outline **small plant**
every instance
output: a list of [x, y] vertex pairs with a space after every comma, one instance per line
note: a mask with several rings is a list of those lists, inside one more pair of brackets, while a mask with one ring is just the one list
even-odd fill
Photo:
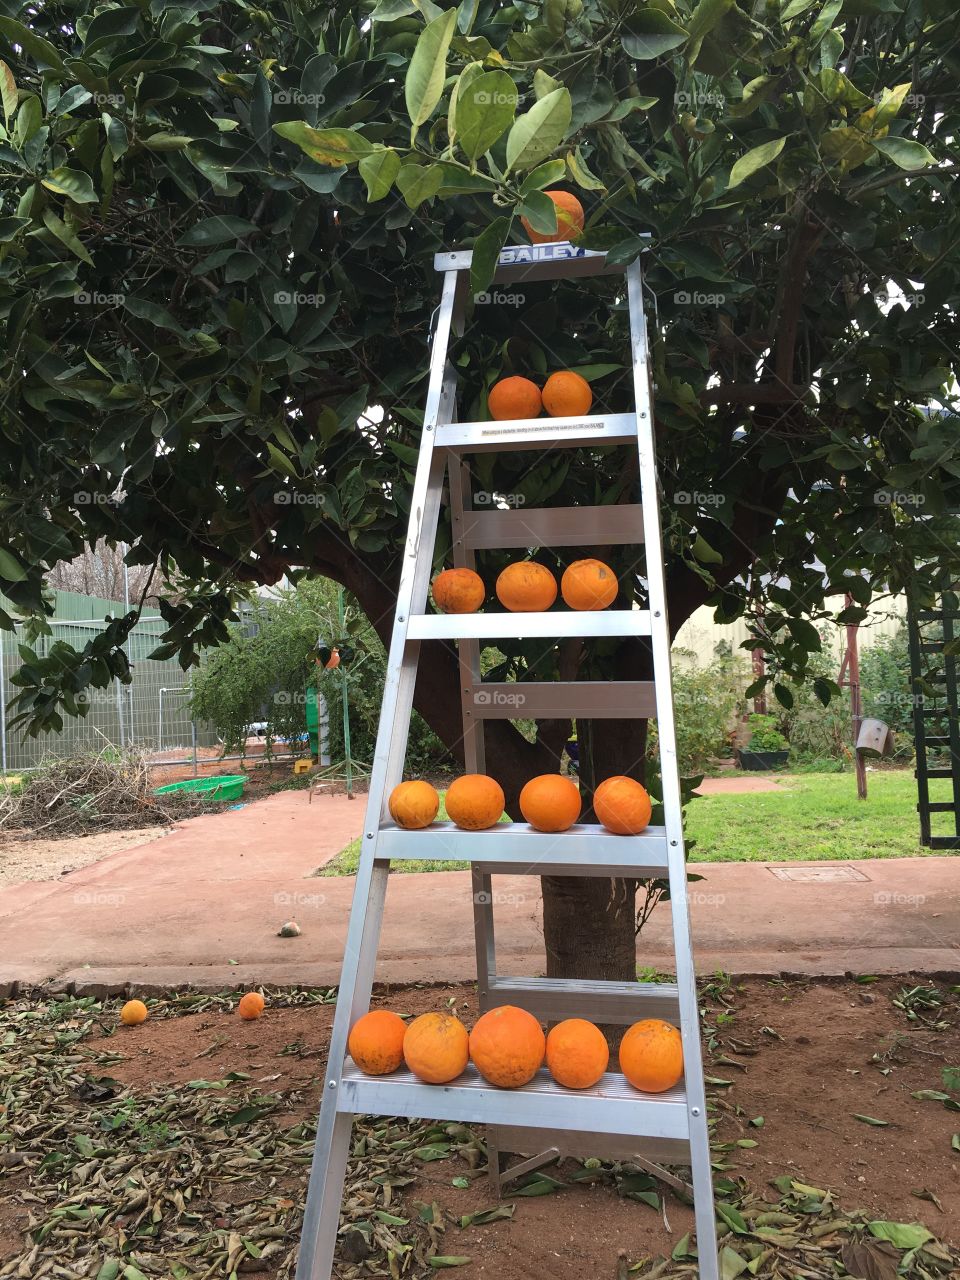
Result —
[[751, 734], [747, 749], [752, 752], [771, 752], [787, 750], [789, 746], [788, 741], [776, 726], [776, 720], [774, 716], [754, 713], [747, 718]]

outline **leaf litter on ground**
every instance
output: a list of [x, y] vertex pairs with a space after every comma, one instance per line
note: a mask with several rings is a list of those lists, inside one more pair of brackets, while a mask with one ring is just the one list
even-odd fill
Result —
[[[120, 1058], [108, 1040], [89, 1037], [111, 1027], [117, 1011], [90, 998], [23, 999], [0, 1006], [0, 1153], [0, 1177], [9, 1184], [8, 1199], [27, 1219], [20, 1252], [0, 1265], [2, 1280], [64, 1276], [102, 1280], [190, 1280], [256, 1272], [293, 1280], [316, 1117], [301, 1120], [304, 1098], [298, 1088], [264, 1092], [242, 1072], [227, 1073], [208, 1088], [156, 1083], [134, 1089], [111, 1078], [103, 1069]], [[533, 1173], [511, 1189], [508, 1200], [465, 1213], [416, 1196], [483, 1178], [487, 1158], [482, 1133], [462, 1124], [361, 1117], [355, 1123], [340, 1231], [338, 1275], [347, 1280], [377, 1275], [416, 1280], [474, 1260], [458, 1248], [460, 1230], [494, 1226], [523, 1213], [523, 1196], [564, 1195], [586, 1183], [601, 1183], [658, 1213], [672, 1193], [644, 1170], [595, 1158]], [[936, 1280], [960, 1276], [960, 1251], [939, 1243], [927, 1227], [841, 1211], [829, 1191], [784, 1175], [762, 1194], [735, 1173], [716, 1175], [722, 1278], [833, 1280], [844, 1274], [864, 1280]], [[667, 1258], [617, 1259], [617, 1271], [644, 1279], [697, 1276], [696, 1246], [684, 1235]], [[161, 1018], [235, 1007], [236, 995], [186, 995], [154, 1003], [150, 1015]], [[291, 1007], [330, 1003], [333, 991], [276, 992], [272, 1003]], [[448, 1163], [454, 1176], [436, 1176], [437, 1166]]]

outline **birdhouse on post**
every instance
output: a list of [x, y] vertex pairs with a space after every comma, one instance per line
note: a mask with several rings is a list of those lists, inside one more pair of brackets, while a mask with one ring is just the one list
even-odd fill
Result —
[[893, 755], [895, 745], [893, 732], [886, 723], [877, 719], [865, 718], [861, 724], [856, 743], [856, 752], [863, 757], [876, 758]]

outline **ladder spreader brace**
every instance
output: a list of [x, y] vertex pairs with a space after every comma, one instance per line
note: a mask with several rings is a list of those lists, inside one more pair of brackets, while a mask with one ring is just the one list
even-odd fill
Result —
[[[683, 1187], [660, 1163], [691, 1167], [701, 1280], [719, 1280], [709, 1143], [696, 985], [689, 925], [680, 789], [677, 763], [648, 347], [640, 263], [608, 267], [605, 255], [563, 243], [503, 249], [494, 282], [498, 284], [625, 274], [636, 412], [569, 418], [463, 423], [456, 421], [456, 372], [447, 357], [451, 338], [463, 333], [472, 253], [439, 253], [434, 261], [444, 280], [432, 342], [428, 390], [361, 847], [304, 1216], [296, 1280], [330, 1280], [353, 1116], [361, 1113], [484, 1124], [494, 1185], [568, 1153], [630, 1160]], [[442, 822], [420, 831], [403, 831], [391, 822], [385, 801], [402, 778], [420, 647], [424, 640], [458, 640], [465, 770], [485, 773], [483, 720], [517, 717], [510, 695], [518, 686], [484, 683], [479, 666], [483, 640], [535, 637], [650, 637], [654, 681], [573, 681], [524, 685], [523, 717], [657, 718], [665, 823], [628, 838], [582, 823], [560, 834], [538, 833], [521, 821], [471, 833]], [[682, 1083], [663, 1094], [639, 1093], [617, 1072], [608, 1072], [593, 1089], [572, 1091], [558, 1086], [544, 1069], [523, 1089], [503, 1090], [489, 1086], [471, 1065], [448, 1086], [425, 1085], [404, 1070], [380, 1078], [362, 1075], [346, 1054], [349, 1029], [369, 1008], [391, 861], [414, 859], [463, 859], [471, 863], [480, 1011], [506, 1004], [524, 1007], [545, 1023], [576, 1016], [625, 1025], [646, 1017], [661, 1017], [681, 1029], [685, 1068]], [[664, 984], [513, 977], [497, 973], [492, 886], [492, 874], [669, 878], [677, 982]], [[448, 470], [454, 565], [472, 568], [478, 549], [645, 544], [648, 608], [571, 612], [441, 615], [428, 612], [428, 593], [445, 476]], [[627, 506], [473, 511], [466, 454], [491, 450], [580, 447], [633, 444], [638, 448], [641, 503]], [[529, 1157], [501, 1175], [500, 1151]]]

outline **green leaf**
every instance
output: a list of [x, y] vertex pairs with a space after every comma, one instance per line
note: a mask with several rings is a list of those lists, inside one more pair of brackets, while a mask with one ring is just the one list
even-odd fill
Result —
[[43, 221], [48, 230], [76, 256], [89, 265], [94, 265], [93, 260], [89, 253], [71, 228], [49, 208], [43, 211]]
[[736, 187], [757, 171], [770, 163], [780, 155], [786, 143], [786, 138], [782, 137], [759, 145], [753, 148], [735, 162], [731, 170], [728, 186], [728, 190]]
[[41, 66], [51, 68], [58, 72], [64, 72], [64, 66], [61, 56], [53, 45], [20, 22], [8, 17], [0, 17], [0, 33], [29, 53]]
[[899, 167], [908, 171], [914, 171], [936, 164], [936, 159], [925, 146], [915, 140], [899, 137], [888, 137], [880, 139], [870, 139], [871, 143], [876, 150], [893, 161]]
[[396, 151], [386, 148], [367, 155], [360, 159], [358, 169], [366, 185], [368, 203], [373, 203], [382, 199], [389, 193], [400, 170], [401, 164], [400, 158]]
[[873, 1127], [889, 1127], [890, 1122], [872, 1117], [867, 1115], [856, 1113], [852, 1113], [855, 1119]]
[[411, 123], [411, 143], [415, 140], [418, 129], [431, 115], [439, 102], [443, 92], [446, 75], [446, 59], [457, 18], [457, 9], [451, 8], [428, 23], [420, 35], [408, 68], [404, 87], [406, 107]]
[[700, 0], [688, 20], [687, 26], [691, 47], [688, 51], [688, 57], [692, 59], [695, 55], [693, 48], [698, 46], [705, 36], [711, 32], [729, 10], [734, 7], [735, 0]]
[[515, 116], [518, 99], [517, 87], [511, 77], [504, 71], [491, 71], [475, 77], [458, 93], [456, 107], [456, 127], [457, 143], [473, 163], [489, 150], [511, 125]]
[[531, 191], [518, 208], [518, 212], [527, 219], [534, 230], [542, 234], [556, 235], [558, 228], [557, 208], [553, 201], [547, 195], [540, 191]]
[[297, 145], [315, 162], [334, 167], [351, 164], [374, 151], [374, 146], [363, 135], [352, 129], [315, 129], [304, 122], [284, 122], [272, 126], [275, 133]]
[[743, 1272], [748, 1265], [747, 1260], [729, 1246], [724, 1246], [720, 1256], [720, 1270], [721, 1280], [733, 1280]]
[[531, 109], [516, 120], [508, 135], [506, 147], [507, 172], [519, 169], [529, 169], [539, 164], [554, 152], [564, 137], [572, 119], [572, 102], [569, 90], [564, 87], [553, 91], [535, 103]]
[[921, 1224], [917, 1223], [906, 1224], [887, 1221], [874, 1221], [867, 1224], [868, 1230], [874, 1237], [888, 1241], [900, 1249], [914, 1249], [934, 1239], [933, 1234]]
[[472, 258], [470, 282], [471, 293], [475, 295], [485, 292], [493, 278], [500, 252], [505, 242], [513, 220], [507, 217], [500, 217], [489, 224], [475, 241]]
[[18, 103], [18, 92], [13, 74], [5, 62], [0, 59], [0, 99], [3, 107], [5, 122], [9, 125], [16, 111]]
[[817, 0], [789, 0], [780, 15], [780, 22], [785, 23], [813, 7]]
[[521, 196], [525, 197], [535, 191], [540, 191], [562, 180], [566, 171], [566, 161], [558, 159], [546, 162], [530, 172], [521, 184], [520, 190]]
[[960, 1092], [960, 1068], [948, 1066], [942, 1069], [942, 1081], [944, 1088], [952, 1092]]
[[659, 10], [647, 9], [626, 18], [621, 34], [621, 42], [625, 51], [630, 57], [639, 61], [651, 60], [685, 43], [688, 38], [688, 31]]
[[715, 1206], [718, 1216], [733, 1230], [739, 1234], [746, 1234], [749, 1230], [748, 1224], [738, 1209], [722, 1202], [717, 1202]]
[[451, 1268], [469, 1264], [472, 1259], [466, 1256], [461, 1256], [449, 1255], [447, 1256], [435, 1255], [427, 1259], [428, 1264], [433, 1267], [438, 1269], [445, 1268]]
[[566, 164], [572, 178], [583, 190], [599, 190], [603, 191], [607, 189], [604, 183], [592, 173], [582, 158], [578, 147], [574, 151], [567, 153]]
[[[816, 47], [823, 39], [831, 28], [834, 21], [842, 9], [844, 0], [827, 0], [820, 14], [811, 26], [808, 38], [810, 47]], [[822, 58], [820, 64], [824, 66]]]
[[177, 244], [184, 247], [206, 247], [231, 241], [257, 230], [256, 224], [233, 215], [224, 214], [204, 219], [190, 227], [178, 240]]
[[953, 1135], [951, 1139], [951, 1146], [953, 1150], [960, 1152], [960, 1133]]
[[534, 73], [533, 81], [534, 95], [537, 100], [562, 87], [562, 82], [547, 73], [539, 66]]
[[49, 172], [41, 181], [44, 187], [59, 195], [65, 196], [77, 204], [94, 203], [99, 199], [89, 175], [83, 171], [71, 169], [66, 166], [61, 166]]
[[702, 535], [698, 534], [695, 539], [691, 549], [694, 556], [698, 561], [704, 564], [723, 564], [723, 556], [707, 543]]
[[439, 165], [402, 164], [395, 182], [409, 208], [415, 208], [425, 201], [433, 198], [439, 190], [443, 179], [443, 171]]
[[145, 147], [151, 151], [162, 152], [182, 150], [195, 141], [193, 137], [184, 135], [161, 132], [157, 132], [142, 140]]
[[27, 578], [27, 573], [12, 553], [0, 547], [0, 578], [12, 583], [23, 581]]
[[794, 698], [792, 693], [789, 688], [781, 683], [775, 683], [773, 687], [774, 694], [777, 700], [782, 706], [788, 710], [792, 709], [794, 702]]

